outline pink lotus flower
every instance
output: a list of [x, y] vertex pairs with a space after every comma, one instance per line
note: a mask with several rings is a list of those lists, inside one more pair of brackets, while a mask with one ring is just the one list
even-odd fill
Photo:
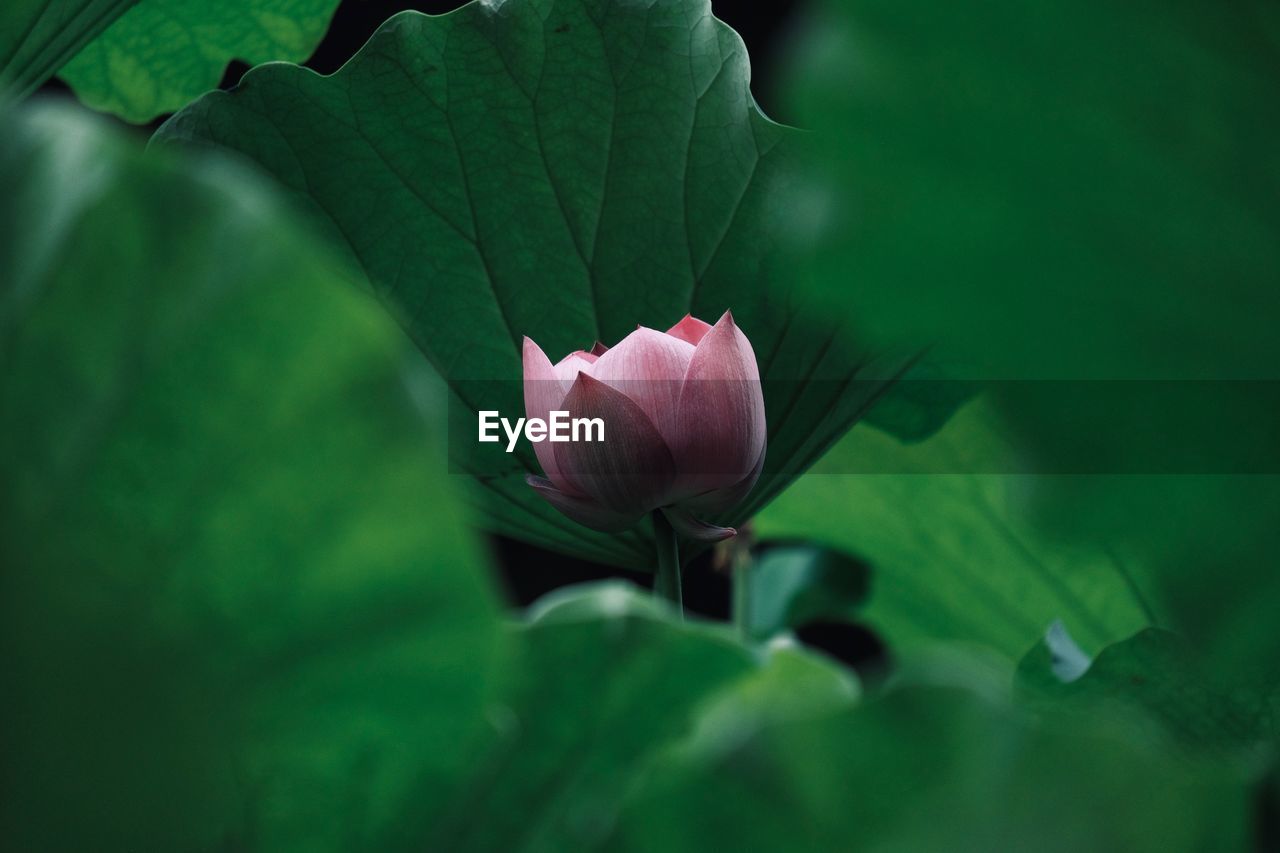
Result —
[[734, 506], [750, 492], [762, 469], [766, 445], [765, 411], [756, 358], [750, 343], [727, 311], [714, 326], [688, 315], [665, 333], [640, 326], [610, 350], [599, 343], [590, 351], [575, 351], [553, 365], [537, 344], [526, 336], [523, 348], [524, 395], [527, 418], [547, 419], [551, 411], [567, 411], [570, 418], [602, 418], [605, 440], [533, 444], [547, 478], [529, 476], [528, 483], [561, 512], [577, 522], [600, 531], [617, 531], [630, 527], [646, 514], [660, 509], [678, 532], [688, 537], [714, 541], [735, 535], [734, 529], [710, 526], [699, 519]]

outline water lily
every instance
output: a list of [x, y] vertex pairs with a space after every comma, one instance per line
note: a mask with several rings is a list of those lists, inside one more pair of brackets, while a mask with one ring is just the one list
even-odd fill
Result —
[[650, 513], [659, 527], [669, 524], [683, 537], [713, 541], [735, 535], [734, 529], [708, 524], [704, 519], [739, 503], [759, 478], [766, 451], [765, 410], [757, 363], [749, 340], [727, 311], [714, 326], [688, 315], [665, 332], [640, 326], [611, 349], [598, 343], [590, 350], [571, 352], [554, 365], [535, 342], [526, 337], [522, 348], [526, 417], [546, 420], [553, 411], [567, 411], [570, 417], [602, 418], [605, 424], [603, 442], [535, 443], [535, 451], [546, 477], [529, 476], [528, 483], [564, 515], [588, 527], [605, 532], [627, 529]]

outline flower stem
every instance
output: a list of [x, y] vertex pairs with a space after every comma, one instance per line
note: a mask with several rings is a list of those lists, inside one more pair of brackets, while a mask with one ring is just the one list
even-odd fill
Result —
[[747, 573], [749, 557], [746, 553], [735, 548], [732, 554], [730, 566], [732, 590], [732, 616], [735, 627], [741, 640], [746, 641], [750, 639], [750, 580]]
[[657, 596], [671, 602], [679, 614], [683, 617], [681, 570], [678, 538], [675, 531], [661, 510], [655, 510], [652, 514], [657, 550], [657, 564], [654, 591]]

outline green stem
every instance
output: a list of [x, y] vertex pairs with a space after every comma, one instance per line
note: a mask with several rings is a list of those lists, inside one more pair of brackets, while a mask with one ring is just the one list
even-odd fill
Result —
[[746, 641], [750, 639], [750, 581], [748, 574], [750, 559], [750, 551], [736, 543], [732, 544], [729, 569], [731, 573], [732, 593], [732, 615], [734, 624], [740, 639]]
[[681, 573], [678, 536], [661, 510], [655, 510], [652, 514], [657, 550], [657, 566], [654, 590], [656, 595], [671, 602], [679, 614], [683, 617]]

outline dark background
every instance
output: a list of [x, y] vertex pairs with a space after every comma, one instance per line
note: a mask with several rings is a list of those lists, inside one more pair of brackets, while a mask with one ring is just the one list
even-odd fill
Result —
[[[714, 15], [734, 28], [745, 41], [751, 63], [753, 95], [765, 113], [779, 122], [792, 120], [779, 96], [780, 67], [792, 32], [799, 24], [804, 0], [711, 0]], [[549, 591], [569, 584], [608, 578], [624, 578], [642, 586], [650, 587], [653, 577], [551, 552], [496, 535], [490, 539], [501, 586], [512, 605], [525, 606]], [[345, 0], [339, 6], [324, 38], [310, 59], [303, 64], [322, 74], [333, 73], [355, 53], [385, 20], [400, 11], [412, 10], [439, 15], [463, 5], [463, 0], [428, 0], [419, 3], [402, 0]], [[863, 672], [881, 671], [885, 662], [883, 646], [872, 632], [860, 626], [822, 622], [802, 626], [796, 633], [802, 641], [841, 659]], [[684, 567], [684, 593], [686, 609], [703, 617], [730, 619], [731, 586], [728, 574], [713, 567], [713, 553], [708, 551]], [[238, 61], [230, 64], [219, 88], [232, 88], [250, 66]], [[46, 94], [67, 94], [67, 87], [55, 78], [43, 87]], [[165, 121], [163, 116], [141, 131], [148, 134]]]

